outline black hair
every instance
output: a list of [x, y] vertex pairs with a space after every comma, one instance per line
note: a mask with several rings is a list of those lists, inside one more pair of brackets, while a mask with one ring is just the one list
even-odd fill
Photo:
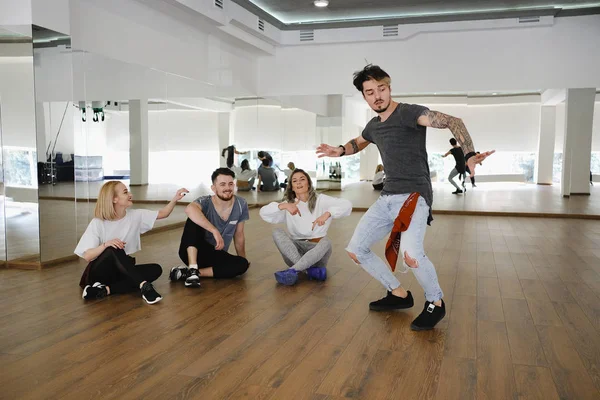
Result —
[[269, 159], [266, 158], [262, 160], [262, 165], [266, 167], [269, 167], [270, 162]]
[[449, 141], [452, 146], [456, 145], [457, 143], [456, 139], [455, 138], [451, 138]]
[[249, 163], [247, 159], [244, 159], [241, 163], [241, 167], [242, 171], [247, 170], [251, 169], [250, 168]]
[[261, 158], [265, 157], [265, 152], [263, 151], [259, 151], [257, 154], [258, 157]]
[[372, 79], [380, 81], [386, 78], [391, 79], [389, 75], [377, 65], [368, 64], [360, 71], [356, 71], [353, 76], [353, 83], [357, 90], [362, 93], [363, 89], [363, 83]]
[[214, 184], [218, 176], [223, 175], [230, 176], [235, 179], [235, 174], [231, 169], [222, 167], [217, 169], [212, 173], [211, 178], [212, 183]]

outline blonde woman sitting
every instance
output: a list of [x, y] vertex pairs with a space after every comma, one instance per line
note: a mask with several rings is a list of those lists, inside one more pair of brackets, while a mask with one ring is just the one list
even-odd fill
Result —
[[332, 251], [332, 243], [326, 236], [332, 220], [350, 215], [352, 208], [350, 201], [321, 194], [317, 194], [307, 173], [300, 169], [295, 169], [291, 175], [284, 196], [284, 202], [279, 203], [273, 202], [261, 208], [260, 215], [266, 222], [277, 224], [285, 222], [289, 233], [281, 229], [274, 229], [273, 236], [275, 243], [289, 268], [275, 273], [276, 282], [286, 285], [294, 285], [297, 281], [300, 272], [306, 272], [309, 278], [322, 281], [326, 279], [326, 267]]
[[162, 296], [156, 291], [151, 283], [160, 277], [163, 268], [157, 264], [135, 264], [135, 258], [129, 256], [141, 249], [140, 235], [152, 229], [156, 220], [167, 218], [172, 212], [177, 201], [182, 199], [188, 191], [184, 189], [179, 189], [171, 202], [159, 211], [139, 209], [129, 209], [132, 204], [132, 195], [124, 184], [118, 181], [109, 181], [102, 186], [97, 201], [94, 214], [95, 218], [91, 221], [79, 242], [74, 252], [89, 263], [80, 280], [80, 285], [83, 289], [82, 297], [87, 300], [101, 298], [114, 294], [119, 294], [140, 290], [142, 298], [150, 305], [162, 301]]

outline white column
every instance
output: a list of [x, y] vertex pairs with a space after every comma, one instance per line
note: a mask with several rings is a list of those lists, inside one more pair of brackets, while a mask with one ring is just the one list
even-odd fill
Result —
[[537, 184], [552, 184], [553, 166], [556, 128], [556, 106], [542, 106], [540, 116], [540, 128], [538, 140], [538, 150], [535, 168], [535, 180]]
[[219, 112], [218, 115], [218, 134], [219, 154], [220, 158], [219, 167], [226, 167], [227, 157], [221, 157], [222, 150], [230, 145], [229, 138], [230, 140], [230, 119], [231, 113], [227, 112]]
[[148, 103], [147, 99], [129, 100], [129, 119], [130, 141], [130, 185], [148, 185], [148, 160], [149, 156], [148, 137]]
[[568, 89], [567, 92], [565, 110], [565, 128], [563, 158], [563, 166], [561, 186], [561, 195], [568, 196], [572, 194], [590, 194], [589, 178], [591, 158], [591, 149], [593, 125], [593, 118], [595, 94], [596, 88], [587, 88], [585, 89]]

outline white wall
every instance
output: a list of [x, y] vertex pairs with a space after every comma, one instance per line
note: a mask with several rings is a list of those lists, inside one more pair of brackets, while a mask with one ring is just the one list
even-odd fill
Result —
[[406, 93], [503, 90], [537, 90], [549, 88], [600, 87], [600, 54], [597, 50], [600, 33], [600, 14], [591, 16], [556, 18], [552, 27], [443, 32], [432, 32], [409, 37], [405, 40], [379, 42], [332, 44], [279, 47], [274, 57], [261, 57], [259, 64], [259, 96], [273, 96], [290, 94], [301, 95], [311, 95], [340, 93], [353, 94], [352, 73], [365, 65], [365, 61], [378, 64], [392, 76], [394, 93]]
[[[433, 104], [435, 105], [426, 105], [432, 109], [462, 118], [473, 140], [477, 151], [485, 151], [494, 149], [498, 151], [508, 151], [537, 152], [537, 146], [540, 117], [540, 104], [490, 105], [483, 106], [451, 105]], [[429, 128], [427, 138], [427, 147], [429, 152], [437, 152], [444, 153], [450, 148], [449, 139], [453, 137], [448, 130], [440, 130]]]
[[316, 114], [298, 109], [284, 109], [275, 105], [254, 106], [236, 107], [232, 113], [233, 141], [238, 149], [269, 149], [287, 151], [313, 150], [316, 145]]
[[32, 57], [13, 58], [8, 62], [0, 57], [0, 99], [2, 131], [2, 146], [17, 146], [35, 148], [36, 144], [36, 121], [34, 95], [33, 70]]
[[149, 129], [149, 151], [218, 151], [218, 113], [195, 111], [163, 111], [158, 112], [149, 112], [148, 131]]

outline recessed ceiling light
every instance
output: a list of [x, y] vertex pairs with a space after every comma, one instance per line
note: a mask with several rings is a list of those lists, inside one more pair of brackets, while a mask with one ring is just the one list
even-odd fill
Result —
[[315, 6], [318, 7], [327, 7], [329, 3], [329, 1], [327, 0], [315, 0], [314, 3]]
[[497, 95], [499, 93], [493, 93], [493, 95]]

